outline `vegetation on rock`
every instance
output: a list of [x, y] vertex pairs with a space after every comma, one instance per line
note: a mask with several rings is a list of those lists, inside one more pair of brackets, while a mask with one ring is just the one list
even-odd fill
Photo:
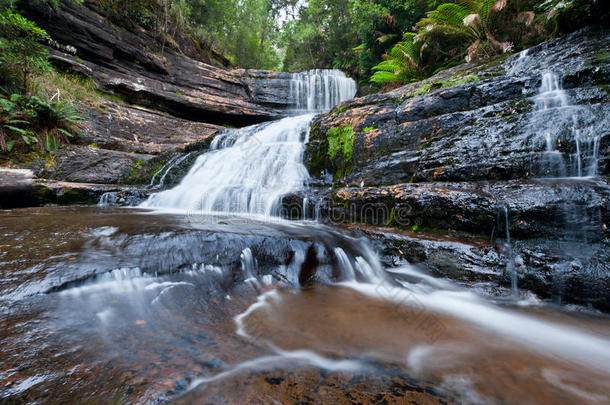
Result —
[[48, 53], [43, 44], [51, 39], [45, 31], [10, 8], [0, 10], [0, 99], [0, 152], [11, 152], [17, 145], [32, 146], [37, 145], [43, 151], [56, 151], [61, 143], [66, 143], [73, 134], [73, 126], [80, 118], [74, 105], [69, 101], [62, 101], [57, 97], [46, 98], [37, 94], [32, 94], [32, 78], [41, 76], [53, 70], [48, 60]]

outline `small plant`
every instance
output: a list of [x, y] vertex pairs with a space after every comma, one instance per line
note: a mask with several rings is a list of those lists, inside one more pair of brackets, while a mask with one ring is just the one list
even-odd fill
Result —
[[83, 118], [78, 114], [76, 107], [70, 102], [48, 102], [36, 96], [29, 97], [18, 94], [13, 94], [8, 98], [0, 98], [0, 152], [10, 152], [20, 141], [29, 146], [37, 143], [40, 148], [49, 152], [56, 151], [61, 143], [68, 143], [69, 138], [73, 137], [74, 125]]
[[10, 10], [0, 11], [0, 67], [6, 76], [15, 78], [20, 83], [19, 88], [22, 93], [27, 93], [30, 85], [29, 79], [32, 75], [44, 73], [53, 70], [47, 58], [48, 53], [42, 44], [51, 39], [45, 30], [41, 29], [33, 22]]
[[29, 123], [27, 120], [22, 119], [19, 108], [15, 101], [17, 101], [18, 95], [14, 95], [11, 99], [0, 98], [0, 151], [5, 152], [10, 152], [14, 147], [19, 138], [20, 139], [29, 146], [33, 142], [38, 142], [38, 139], [34, 136], [32, 131], [28, 129]]
[[421, 28], [420, 35], [429, 36], [436, 34], [449, 35], [466, 38], [469, 44], [465, 61], [470, 62], [476, 60], [480, 53], [485, 53], [489, 56], [500, 53], [505, 53], [513, 50], [513, 44], [509, 42], [500, 42], [495, 38], [498, 22], [493, 19], [507, 6], [509, 0], [456, 0], [452, 2], [442, 4], [416, 24]]

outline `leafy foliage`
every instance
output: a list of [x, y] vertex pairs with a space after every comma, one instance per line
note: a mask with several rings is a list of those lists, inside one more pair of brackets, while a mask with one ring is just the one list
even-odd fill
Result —
[[318, 68], [337, 68], [352, 72], [357, 70], [357, 55], [350, 49], [358, 45], [358, 39], [354, 34], [347, 3], [343, 0], [311, 0], [306, 7], [300, 8], [298, 18], [287, 23], [283, 29], [283, 42], [285, 46], [284, 70], [291, 71], [300, 71]]
[[292, 3], [296, 4], [296, 0], [146, 0], [139, 1], [126, 0], [98, 0], [101, 6], [115, 23], [123, 27], [139, 26], [157, 35], [163, 45], [162, 54], [167, 46], [180, 50], [179, 42], [194, 43], [196, 48], [213, 53], [217, 50], [228, 57], [233, 64], [245, 68], [255, 68], [278, 69], [281, 61], [278, 51], [279, 43], [279, 24], [276, 18], [281, 9]]
[[554, 35], [571, 32], [587, 25], [597, 24], [606, 27], [610, 26], [610, 12], [608, 12], [607, 5], [605, 11], [603, 6], [604, 0], [547, 0], [538, 5], [538, 10], [548, 13], [547, 30]]
[[68, 138], [73, 137], [75, 124], [82, 119], [74, 105], [70, 102], [65, 102], [56, 101], [48, 102], [36, 96], [29, 97], [18, 94], [13, 94], [6, 98], [0, 98], [0, 152], [10, 152], [19, 144], [30, 146], [38, 145], [40, 149], [50, 152], [57, 151], [60, 144], [68, 142]]
[[403, 83], [420, 79], [423, 74], [423, 69], [421, 61], [423, 41], [419, 40], [415, 33], [406, 33], [401, 41], [394, 45], [389, 54], [383, 55], [384, 61], [372, 68], [375, 72], [371, 78], [372, 82], [380, 83], [395, 82], [401, 82]]
[[[486, 56], [512, 50], [514, 45], [509, 42], [500, 42], [495, 38], [494, 31], [498, 20], [494, 19], [494, 15], [500, 12], [507, 6], [508, 0], [458, 0], [454, 3], [441, 4], [437, 9], [429, 13], [427, 17], [418, 22], [417, 26], [421, 28], [420, 35], [430, 37], [438, 33], [466, 37], [470, 42], [468, 48], [467, 61], [475, 60], [479, 51], [488, 51]], [[488, 48], [479, 45], [484, 41], [492, 46]]]
[[19, 90], [25, 94], [29, 88], [29, 78], [35, 74], [40, 74], [52, 70], [47, 58], [47, 52], [42, 43], [50, 39], [49, 35], [35, 24], [9, 9], [0, 12], [0, 69], [3, 76], [15, 79], [20, 83]]

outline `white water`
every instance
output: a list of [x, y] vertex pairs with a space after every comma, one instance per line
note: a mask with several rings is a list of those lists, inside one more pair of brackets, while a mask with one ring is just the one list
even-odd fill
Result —
[[[216, 137], [211, 146], [211, 151], [200, 156], [182, 181], [177, 187], [151, 196], [141, 207], [168, 208], [200, 213], [217, 212], [245, 213], [271, 216], [278, 215], [281, 196], [302, 189], [310, 177], [302, 161], [304, 146], [307, 140], [313, 114], [306, 114], [273, 122], [230, 131]], [[295, 74], [290, 86], [298, 108], [310, 111], [325, 110], [356, 94], [356, 83], [337, 70], [317, 70], [304, 73]]]
[[273, 123], [258, 125], [228, 132], [215, 138], [211, 147], [211, 151], [200, 156], [180, 184], [175, 188], [153, 195], [140, 206], [145, 207], [157, 207], [177, 209], [194, 212], [232, 212], [271, 215], [277, 213], [279, 200], [282, 195], [301, 189], [310, 176], [302, 162], [303, 149], [309, 132], [309, 124], [314, 115], [304, 115], [296, 117], [289, 117]]
[[[556, 74], [547, 71], [542, 77], [542, 81], [538, 95], [534, 97], [534, 111], [531, 118], [531, 131], [544, 139], [546, 150], [537, 177], [572, 177], [595, 176], [597, 173], [600, 137], [591, 125], [592, 115], [589, 108], [582, 106], [572, 105], [569, 96], [562, 87], [560, 80]], [[562, 142], [574, 142], [572, 153], [560, 152], [568, 145], [562, 145]]]
[[525, 49], [518, 54], [519, 55], [507, 73], [511, 75], [517, 75], [522, 72], [526, 65], [526, 63], [528, 59], [528, 55], [529, 49]]
[[324, 111], [329, 110], [340, 102], [354, 96], [357, 90], [356, 83], [339, 70], [312, 70], [307, 72], [295, 73], [291, 82], [291, 97], [296, 103], [297, 110], [316, 111]]

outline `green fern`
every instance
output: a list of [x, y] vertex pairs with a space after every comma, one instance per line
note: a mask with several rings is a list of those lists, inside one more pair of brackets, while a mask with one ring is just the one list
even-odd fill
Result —
[[406, 33], [401, 41], [396, 44], [391, 50], [389, 54], [383, 55], [384, 61], [373, 67], [374, 73], [370, 80], [376, 83], [401, 82], [407, 82], [416, 80], [422, 77], [421, 58], [421, 54], [422, 42], [418, 41], [417, 34], [413, 33]]
[[[475, 40], [478, 39], [485, 40], [490, 36], [489, 18], [495, 5], [497, 9], [501, 9], [500, 5], [508, 0], [457, 0], [456, 2], [443, 4], [433, 11], [425, 18], [418, 22], [417, 26], [421, 28], [423, 33], [435, 30], [453, 31], [457, 33], [465, 35]], [[471, 20], [469, 24], [467, 20], [467, 17]]]

